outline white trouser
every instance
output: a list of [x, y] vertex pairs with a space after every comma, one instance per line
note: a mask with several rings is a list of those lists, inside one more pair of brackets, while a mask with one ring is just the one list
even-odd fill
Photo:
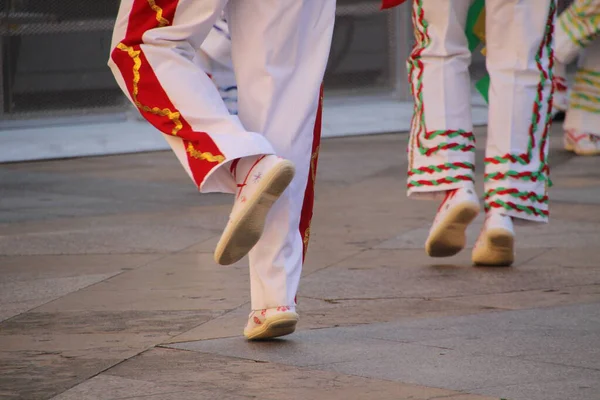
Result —
[[556, 39], [557, 43], [556, 54], [557, 60], [565, 64], [571, 62], [578, 54], [580, 55], [579, 64], [571, 90], [570, 100], [564, 126], [566, 130], [572, 129], [580, 133], [590, 133], [600, 136], [600, 0], [577, 0], [566, 10], [560, 16], [557, 24]]
[[198, 52], [198, 56], [201, 68], [211, 77], [219, 92], [223, 101], [231, 114], [237, 115], [237, 85], [233, 68], [233, 64], [231, 50], [231, 38], [227, 21], [223, 16], [216, 21]]
[[[486, 0], [486, 64], [491, 80], [489, 95], [489, 117], [485, 164], [485, 210], [498, 209], [508, 216], [543, 222], [547, 222], [548, 210], [546, 190], [548, 175], [547, 159], [552, 85], [551, 57], [552, 49], [552, 29], [554, 22], [556, 5], [554, 0], [521, 1], [517, 0]], [[408, 194], [413, 197], [436, 198], [444, 191], [473, 184], [475, 139], [472, 132], [470, 76], [468, 70], [471, 60], [464, 28], [471, 0], [414, 0], [413, 5], [413, 21], [417, 43], [409, 59], [410, 77], [415, 104], [409, 149]]]
[[600, 0], [576, 0], [559, 16], [556, 26], [556, 45], [555, 56], [557, 60], [563, 64], [568, 64], [577, 56], [582, 48], [584, 48], [600, 34]]
[[[270, 211], [262, 238], [250, 253], [250, 266], [252, 309], [294, 305], [312, 212], [312, 198], [320, 128], [321, 85], [329, 53], [335, 16], [335, 0], [122, 0], [114, 32], [111, 58], [109, 64], [119, 84], [145, 118], [165, 135], [185, 169], [201, 192], [235, 192], [236, 183], [228, 169], [229, 162], [238, 158], [263, 154], [275, 154], [293, 161], [296, 167], [296, 177]], [[231, 53], [239, 90], [238, 97], [239, 116], [230, 115], [215, 86], [200, 67], [196, 55], [206, 37], [225, 7], [232, 41]]]

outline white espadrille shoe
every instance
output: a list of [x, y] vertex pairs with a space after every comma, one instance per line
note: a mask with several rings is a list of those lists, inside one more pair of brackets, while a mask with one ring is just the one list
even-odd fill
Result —
[[583, 156], [592, 156], [600, 154], [600, 137], [592, 134], [579, 132], [569, 129], [564, 132], [564, 148], [577, 154]]
[[283, 306], [266, 309], [251, 312], [249, 316], [248, 322], [244, 330], [244, 336], [249, 340], [255, 340], [268, 339], [287, 335], [294, 332], [299, 318], [293, 307]]
[[438, 210], [437, 214], [430, 231], [425, 247], [427, 254], [432, 257], [446, 257], [455, 255], [465, 247], [466, 241], [466, 230], [468, 226], [476, 217], [480, 211], [480, 203], [475, 191], [472, 187], [467, 187], [448, 191]]
[[267, 215], [271, 207], [289, 185], [295, 175], [295, 169], [292, 162], [273, 155], [267, 155], [258, 157], [240, 160], [236, 167], [235, 173], [238, 189], [229, 220], [217, 245], [214, 255], [216, 262], [222, 265], [228, 265], [236, 262], [245, 256], [259, 240], [262, 234]]
[[475, 265], [488, 266], [510, 266], [514, 261], [515, 256], [514, 241], [514, 230], [512, 218], [503, 214], [496, 212], [489, 212], [486, 216], [485, 222], [479, 237], [474, 246], [472, 254], [472, 261]]

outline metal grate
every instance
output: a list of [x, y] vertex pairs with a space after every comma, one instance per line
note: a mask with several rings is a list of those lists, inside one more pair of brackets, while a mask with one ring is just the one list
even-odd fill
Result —
[[[116, 84], [112, 75], [106, 64], [110, 49], [111, 33], [120, 0], [0, 0], [0, 74], [2, 78], [0, 89], [0, 119], [28, 118], [35, 115], [45, 116], [59, 114], [87, 114], [122, 109], [129, 104]], [[337, 18], [331, 54], [325, 78], [326, 90], [391, 90], [394, 64], [390, 45], [392, 22], [391, 13], [379, 11], [380, 0], [338, 0]]]
[[325, 88], [332, 90], [355, 90], [391, 89], [392, 69], [394, 65], [390, 48], [390, 33], [392, 29], [390, 14], [379, 10], [380, 0], [363, 1], [357, 0], [338, 0], [337, 16], [330, 57], [325, 77]]
[[3, 79], [2, 110], [5, 118], [12, 115], [37, 113], [46, 114], [68, 111], [89, 113], [99, 109], [114, 107], [123, 103], [123, 97], [106, 65], [112, 27], [118, 6], [118, 0], [87, 1], [65, 0], [60, 1], [36, 0], [3, 0], [0, 12], [0, 31], [2, 35], [2, 75]]

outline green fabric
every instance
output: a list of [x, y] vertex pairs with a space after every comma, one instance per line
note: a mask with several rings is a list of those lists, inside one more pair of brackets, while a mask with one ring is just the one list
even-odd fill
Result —
[[[474, 32], [474, 28], [485, 6], [485, 0], [475, 0], [471, 6], [468, 13], [467, 18], [465, 32], [467, 37], [469, 49], [472, 53], [481, 43], [481, 41]], [[487, 75], [475, 83], [476, 88], [487, 103], [489, 102], [488, 97], [490, 81], [489, 75]]]
[[475, 35], [473, 29], [481, 13], [484, 9], [485, 5], [485, 0], [475, 0], [471, 6], [468, 13], [467, 17], [466, 26], [466, 33], [468, 42], [469, 50], [472, 51], [481, 43], [480, 39]]
[[490, 78], [487, 74], [475, 84], [476, 88], [478, 91], [482, 96], [486, 102], [487, 103], [489, 103], [489, 94]]

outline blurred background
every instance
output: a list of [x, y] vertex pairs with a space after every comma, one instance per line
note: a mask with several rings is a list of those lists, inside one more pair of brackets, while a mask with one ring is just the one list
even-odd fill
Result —
[[[111, 33], [118, 7], [118, 0], [0, 0], [0, 162], [166, 149], [165, 141], [142, 121], [117, 86], [106, 64], [110, 50]], [[380, 0], [338, 0], [337, 18], [331, 55], [325, 79], [326, 96], [324, 136], [334, 136], [404, 131], [408, 129], [412, 110], [405, 63], [413, 42], [409, 3], [386, 12], [379, 11]], [[484, 73], [484, 58], [476, 51], [472, 68], [475, 79]], [[475, 123], [486, 123], [485, 111], [474, 114]], [[475, 92], [473, 99], [474, 106], [485, 107]]]

